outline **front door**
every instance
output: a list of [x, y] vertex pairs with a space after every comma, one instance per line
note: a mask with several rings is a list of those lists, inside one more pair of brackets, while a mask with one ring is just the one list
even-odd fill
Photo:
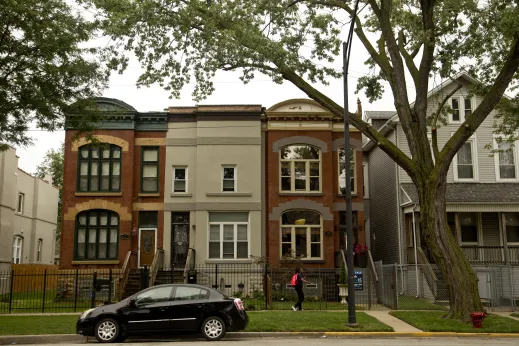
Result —
[[139, 231], [139, 247], [138, 251], [139, 267], [145, 267], [143, 266], [151, 267], [155, 255], [156, 249], [156, 236], [157, 228], [140, 228]]
[[176, 265], [184, 266], [186, 263], [189, 247], [189, 229], [190, 223], [189, 216], [189, 212], [173, 212], [172, 215], [172, 225], [171, 229], [172, 231], [171, 242], [172, 240], [171, 247], [172, 250], [171, 255], [171, 264]]

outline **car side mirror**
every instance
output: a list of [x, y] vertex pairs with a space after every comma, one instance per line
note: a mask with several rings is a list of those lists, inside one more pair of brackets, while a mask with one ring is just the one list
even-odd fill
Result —
[[133, 308], [137, 307], [136, 302], [136, 300], [134, 299], [130, 299], [128, 303], [129, 306]]

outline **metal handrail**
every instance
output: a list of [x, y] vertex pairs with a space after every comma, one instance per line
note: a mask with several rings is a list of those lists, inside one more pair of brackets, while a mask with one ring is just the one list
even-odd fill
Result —
[[431, 265], [421, 247], [417, 247], [417, 251], [419, 263], [424, 265], [424, 268], [426, 268], [426, 274], [425, 272], [426, 280], [429, 284], [432, 291], [435, 297], [436, 297], [437, 293], [437, 285], [438, 279]]
[[123, 264], [119, 285], [120, 299], [122, 299], [122, 298], [129, 274], [129, 264], [132, 253], [132, 251], [128, 251]]
[[163, 260], [164, 250], [159, 248], [155, 254], [150, 271], [150, 285], [154, 285], [157, 274], [159, 269], [163, 268]]
[[375, 281], [378, 282], [379, 280], [378, 275], [376, 271], [375, 265], [372, 256], [371, 252], [368, 248], [367, 255], [368, 253], [368, 261], [370, 269], [373, 274]]
[[189, 248], [183, 275], [185, 279], [188, 275], [189, 270], [193, 269], [195, 264], [195, 249], [193, 248]]

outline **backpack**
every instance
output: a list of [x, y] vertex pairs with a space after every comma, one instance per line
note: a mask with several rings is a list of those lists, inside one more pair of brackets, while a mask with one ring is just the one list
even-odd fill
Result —
[[294, 274], [291, 280], [291, 286], [294, 287], [297, 285], [298, 281], [298, 274], [296, 274], [298, 273]]

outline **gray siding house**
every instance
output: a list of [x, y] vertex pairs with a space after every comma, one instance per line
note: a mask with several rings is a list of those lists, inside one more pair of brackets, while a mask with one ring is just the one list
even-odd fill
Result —
[[[519, 265], [519, 143], [511, 147], [505, 143], [497, 143], [494, 131], [495, 112], [492, 112], [454, 158], [448, 173], [447, 202], [447, 213], [449, 225], [458, 242], [482, 281], [486, 274], [477, 272], [482, 266], [505, 264]], [[375, 261], [381, 261], [385, 264], [422, 264], [434, 267], [434, 261], [420, 234], [419, 216], [420, 206], [416, 189], [409, 176], [372, 142], [368, 140], [363, 145], [364, 157], [369, 183], [369, 230], [372, 253]], [[450, 80], [429, 91], [428, 114], [436, 110], [442, 99], [461, 83], [462, 87], [453, 94], [448, 103], [453, 112], [447, 116], [446, 125], [438, 129], [438, 145], [440, 150], [464, 121], [464, 117], [472, 112], [482, 100], [479, 96], [470, 96], [470, 87], [476, 81], [466, 74], [459, 74], [456, 79], [457, 84]], [[406, 138], [395, 112], [373, 112], [365, 111], [365, 118], [404, 152], [410, 156]], [[496, 149], [509, 150], [492, 153], [488, 145]]]

